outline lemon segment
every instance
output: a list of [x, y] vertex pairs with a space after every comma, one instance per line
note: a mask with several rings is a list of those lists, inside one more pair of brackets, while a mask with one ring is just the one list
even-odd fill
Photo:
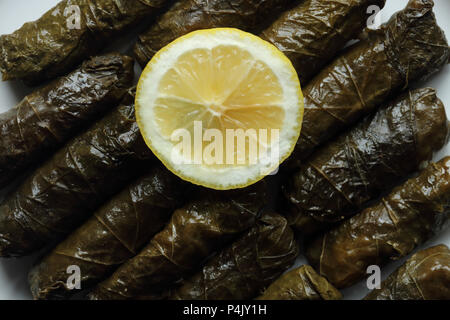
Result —
[[136, 99], [136, 115], [139, 127], [146, 143], [167, 168], [180, 177], [195, 184], [220, 190], [244, 187], [256, 182], [276, 169], [280, 163], [290, 155], [299, 136], [303, 114], [303, 98], [298, 77], [291, 63], [276, 47], [251, 34], [233, 28], [220, 28], [196, 31], [179, 38], [159, 51], [144, 69], [138, 84]]

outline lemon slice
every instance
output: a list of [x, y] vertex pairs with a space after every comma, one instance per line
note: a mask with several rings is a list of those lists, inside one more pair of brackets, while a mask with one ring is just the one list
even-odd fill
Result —
[[303, 112], [303, 98], [297, 74], [289, 60], [276, 47], [254, 35], [233, 28], [218, 28], [193, 32], [177, 39], [159, 51], [145, 68], [139, 80], [136, 97], [136, 115], [139, 127], [148, 146], [169, 170], [183, 179], [202, 186], [221, 190], [245, 187], [256, 182], [277, 169], [279, 164], [290, 155], [300, 134]]

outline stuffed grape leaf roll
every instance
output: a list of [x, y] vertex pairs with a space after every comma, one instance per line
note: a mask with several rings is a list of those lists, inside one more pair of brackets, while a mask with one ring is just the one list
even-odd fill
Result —
[[300, 230], [305, 234], [310, 234], [352, 215], [358, 211], [364, 203], [379, 196], [384, 191], [417, 170], [423, 162], [431, 159], [434, 152], [443, 147], [446, 142], [450, 131], [444, 107], [433, 88], [425, 88], [407, 92], [354, 127], [320, 149], [309, 158], [282, 186], [289, 219], [296, 229]]
[[307, 265], [302, 266], [290, 271], [281, 276], [267, 288], [263, 294], [257, 300], [338, 300], [342, 299], [342, 294], [328, 282], [325, 278], [320, 276], [311, 266]]
[[363, 299], [368, 300], [450, 300], [450, 249], [445, 245], [438, 245], [420, 251], [415, 254], [385, 280], [381, 284], [381, 288], [374, 290]]
[[305, 105], [301, 134], [293, 153], [285, 164], [285, 168], [294, 169], [320, 145], [364, 116], [370, 113], [377, 107], [391, 98], [414, 81], [428, 78], [448, 63], [450, 56], [450, 49], [444, 34], [437, 24], [432, 9], [434, 5], [433, 0], [410, 0], [406, 8], [393, 16], [388, 23], [382, 26], [380, 30], [372, 31], [368, 30], [365, 39], [347, 49], [344, 53], [325, 68], [304, 88]]
[[179, 2], [159, 18], [158, 22], [140, 36], [134, 50], [136, 57], [141, 66], [145, 66], [157, 51], [178, 37], [195, 30], [216, 27], [233, 27], [255, 32], [264, 24], [282, 10], [290, 8], [260, 35], [264, 39], [274, 44], [290, 58], [297, 70], [302, 81], [307, 81], [352, 38], [364, 28], [367, 18], [367, 8], [371, 5], [377, 5], [382, 8], [386, 0], [346, 0], [342, 1], [322, 0], [303, 0], [292, 9], [289, 5], [296, 2], [291, 0], [266, 0], [262, 1], [246, 0], [235, 0], [227, 2], [218, 0], [212, 1], [192, 0]]
[[118, 54], [109, 54], [109, 55], [94, 57], [83, 63], [81, 67], [66, 76], [60, 78], [26, 96], [16, 107], [0, 115], [0, 133], [2, 138], [0, 142], [0, 188], [4, 187], [33, 163], [37, 162], [58, 148], [70, 138], [107, 111], [118, 104], [132, 83], [133, 77], [133, 60], [129, 57]]
[[209, 261], [192, 277], [184, 281], [182, 285], [171, 295], [170, 299], [191, 300], [241, 300], [255, 298], [265, 288], [293, 264], [298, 254], [298, 247], [294, 235], [285, 218], [277, 214], [268, 213], [264, 215], [257, 221], [256, 225], [240, 238]]
[[371, 265], [383, 265], [390, 261], [406, 256], [418, 246], [422, 244], [438, 233], [448, 225], [450, 210], [450, 157], [446, 157], [438, 162], [431, 164], [416, 177], [409, 180], [394, 190], [377, 204], [364, 210], [332, 230], [314, 239], [306, 248], [306, 255], [312, 266], [338, 288], [349, 287], [365, 277], [367, 267]]
[[161, 166], [151, 168], [150, 172], [129, 185], [105, 204], [85, 223], [42, 259], [30, 272], [29, 279], [32, 294], [35, 299], [66, 299], [78, 291], [67, 287], [67, 268], [72, 265], [77, 265], [81, 272], [81, 288], [84, 290], [107, 278], [117, 267], [136, 255], [143, 246], [158, 232], [165, 226], [174, 210], [181, 205], [186, 185], [177, 177]]
[[106, 200], [121, 189], [155, 159], [143, 140], [136, 122], [134, 112], [134, 91], [129, 91], [124, 98], [122, 104], [85, 132], [72, 140], [36, 170], [14, 191], [10, 193], [0, 207], [0, 257], [22, 256], [33, 252], [71, 232], [101, 205]]
[[328, 62], [333, 58], [338, 51], [350, 40], [354, 38], [366, 27], [369, 16], [368, 10], [370, 6], [376, 6], [380, 9], [384, 8], [385, 0], [347, 0], [343, 1], [327, 0], [306, 0], [301, 2], [296, 7], [285, 12], [269, 27], [260, 34], [262, 38], [272, 43], [290, 59], [296, 69], [302, 84], [306, 83]]
[[0, 70], [3, 75], [3, 80], [23, 79], [27, 84], [35, 85], [47, 80], [66, 73], [85, 59], [101, 50], [117, 35], [128, 30], [146, 18], [148, 19], [156, 15], [161, 7], [166, 4], [168, 0], [63, 0], [37, 20], [33, 22], [26, 23], [12, 34], [0, 36]]
[[158, 18], [156, 22], [146, 31], [139, 35], [138, 40], [134, 48], [134, 55], [141, 66], [145, 67], [149, 60], [163, 47], [177, 38], [195, 30], [222, 27], [233, 27], [248, 31], [252, 31], [261, 27], [271, 19], [275, 19], [275, 16], [296, 0], [231, 0], [227, 1], [219, 0], [183, 0], [176, 3], [167, 11]]
[[158, 293], [193, 271], [216, 250], [227, 243], [233, 240], [254, 224], [260, 211], [266, 204], [266, 192], [265, 182], [263, 181], [247, 188], [225, 191], [217, 191], [201, 189], [193, 195], [193, 199], [182, 208], [175, 211], [166, 227], [153, 238], [150, 242], [140, 253], [118, 268], [112, 276], [98, 285], [90, 294], [90, 298], [96, 300], [116, 300], [133, 299], [143, 296], [151, 296]]

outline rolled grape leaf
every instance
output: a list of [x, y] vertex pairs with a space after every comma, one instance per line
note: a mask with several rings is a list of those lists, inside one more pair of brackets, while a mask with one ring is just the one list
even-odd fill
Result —
[[157, 15], [160, 8], [168, 2], [167, 0], [63, 0], [36, 21], [27, 23], [11, 34], [0, 36], [0, 70], [3, 75], [3, 80], [23, 79], [27, 84], [35, 85], [52, 78], [64, 74], [90, 56], [95, 54], [105, 47], [111, 40], [120, 34], [132, 28], [144, 19], [149, 19]]
[[134, 91], [129, 91], [124, 98], [122, 104], [85, 132], [72, 140], [26, 179], [15, 191], [11, 192], [0, 206], [0, 257], [22, 256], [33, 252], [71, 232], [96, 210], [103, 202], [123, 188], [130, 180], [135, 178], [146, 166], [151, 165], [155, 158], [143, 140], [136, 122], [134, 112]]
[[4, 187], [32, 164], [37, 162], [60, 147], [69, 139], [104, 113], [118, 104], [132, 83], [133, 77], [133, 59], [116, 53], [92, 58], [84, 62], [82, 66], [66, 76], [62, 77], [39, 89], [27, 96], [14, 108], [0, 115], [0, 133], [2, 138], [0, 142], [0, 188]]
[[306, 256], [314, 268], [338, 288], [349, 287], [365, 277], [367, 267], [371, 265], [383, 265], [390, 261], [406, 256], [418, 246], [422, 244], [438, 233], [448, 225], [450, 210], [450, 157], [446, 157], [439, 162], [431, 164], [416, 177], [409, 180], [395, 189], [377, 204], [364, 210], [332, 230], [314, 239], [306, 248]]
[[145, 296], [150, 296], [166, 288], [193, 271], [208, 257], [216, 250], [234, 239], [254, 224], [258, 214], [266, 203], [265, 181], [244, 189], [225, 191], [217, 191], [202, 189], [198, 191], [191, 201], [181, 209], [175, 211], [168, 225], [150, 241], [148, 245], [136, 256], [125, 263], [109, 278], [98, 285], [90, 294], [90, 298], [96, 300], [114, 300], [133, 299]]
[[283, 13], [272, 25], [262, 32], [260, 36], [273, 44], [284, 53], [291, 61], [296, 69], [302, 84], [306, 83], [328, 62], [333, 58], [337, 52], [350, 40], [356, 37], [367, 25], [368, 17], [374, 13], [370, 10], [370, 6], [377, 6], [379, 10], [385, 6], [385, 0], [347, 0], [343, 1], [327, 0], [306, 0], [301, 2], [297, 6]]
[[158, 232], [165, 226], [174, 210], [182, 204], [185, 185], [181, 180], [161, 166], [156, 166], [147, 174], [133, 182], [99, 209], [94, 216], [81, 226], [40, 261], [30, 272], [29, 279], [32, 294], [35, 299], [65, 299], [78, 292], [67, 287], [67, 268], [72, 265], [76, 265], [80, 268], [81, 276], [81, 287], [84, 291], [108, 277], [117, 267], [136, 255], [143, 246]]
[[288, 225], [286, 219], [277, 214], [266, 214], [258, 220], [255, 226], [239, 239], [208, 262], [192, 277], [183, 282], [182, 286], [171, 295], [171, 299], [190, 300], [239, 300], [255, 298], [266, 287], [293, 264], [298, 254], [298, 247], [291, 229]]
[[367, 30], [366, 39], [348, 48], [344, 53], [325, 68], [304, 88], [305, 108], [301, 134], [294, 151], [283, 167], [287, 170], [294, 170], [319, 146], [372, 111], [381, 104], [389, 100], [413, 81], [426, 79], [446, 65], [450, 57], [450, 50], [444, 34], [437, 24], [432, 9], [434, 4], [432, 0], [410, 0], [406, 8], [393, 16], [388, 23], [382, 26], [380, 30], [373, 31]]
[[134, 55], [142, 67], [145, 67], [149, 60], [163, 47], [179, 37], [196, 30], [203, 29], [223, 27], [233, 27], [248, 31], [253, 31], [262, 27], [271, 19], [275, 19], [275, 16], [296, 0], [232, 0], [228, 1], [218, 0], [183, 0], [176, 3], [166, 12], [159, 17], [156, 23], [152, 25], [149, 29], [140, 35], [134, 49]]
[[342, 299], [342, 294], [328, 282], [325, 278], [320, 276], [311, 266], [307, 265], [302, 266], [290, 271], [280, 277], [273, 283], [269, 286], [261, 296], [256, 299], [260, 300], [338, 300]]
[[296, 229], [300, 230], [305, 234], [311, 234], [356, 213], [366, 202], [379, 196], [384, 191], [417, 170], [423, 162], [431, 159], [434, 152], [443, 147], [449, 134], [449, 128], [444, 106], [437, 96], [434, 89], [424, 88], [405, 93], [388, 105], [365, 119], [352, 129], [317, 151], [300, 167], [299, 171], [293, 174], [282, 187], [287, 207], [287, 216]]
[[438, 245], [418, 252], [415, 254], [385, 280], [381, 284], [381, 288], [374, 290], [365, 297], [364, 300], [450, 300], [450, 249], [445, 245]]

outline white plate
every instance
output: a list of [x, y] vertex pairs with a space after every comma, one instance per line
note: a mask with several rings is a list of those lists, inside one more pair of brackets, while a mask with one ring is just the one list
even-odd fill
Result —
[[[41, 0], [37, 1], [21, 0], [0, 0], [0, 34], [8, 34], [20, 27], [25, 22], [37, 19], [46, 11], [56, 4], [59, 0]], [[0, 258], [0, 299], [31, 299], [27, 282], [27, 271], [35, 257], [8, 260]], [[18, 103], [26, 94], [30, 93], [31, 89], [18, 82], [0, 82], [0, 112], [4, 112]], [[450, 68], [448, 64], [444, 70], [422, 85], [437, 88], [439, 96], [446, 105], [447, 114], [450, 115], [450, 92], [449, 88], [450, 82]], [[450, 1], [444, 0], [435, 0], [435, 11], [439, 25], [444, 29], [449, 40], [450, 38]], [[383, 22], [389, 19], [392, 13], [402, 9], [408, 1], [404, 0], [387, 0], [386, 6], [381, 13]], [[362, 282], [343, 291], [346, 299], [361, 299], [368, 291], [364, 282]], [[445, 232], [425, 246], [427, 247], [435, 244], [444, 243], [450, 246], [450, 229]], [[389, 274], [406, 259], [391, 264], [383, 269], [383, 278]], [[436, 160], [450, 153], [450, 146], [448, 146], [436, 156]], [[302, 264], [306, 261], [301, 257], [297, 264]]]

